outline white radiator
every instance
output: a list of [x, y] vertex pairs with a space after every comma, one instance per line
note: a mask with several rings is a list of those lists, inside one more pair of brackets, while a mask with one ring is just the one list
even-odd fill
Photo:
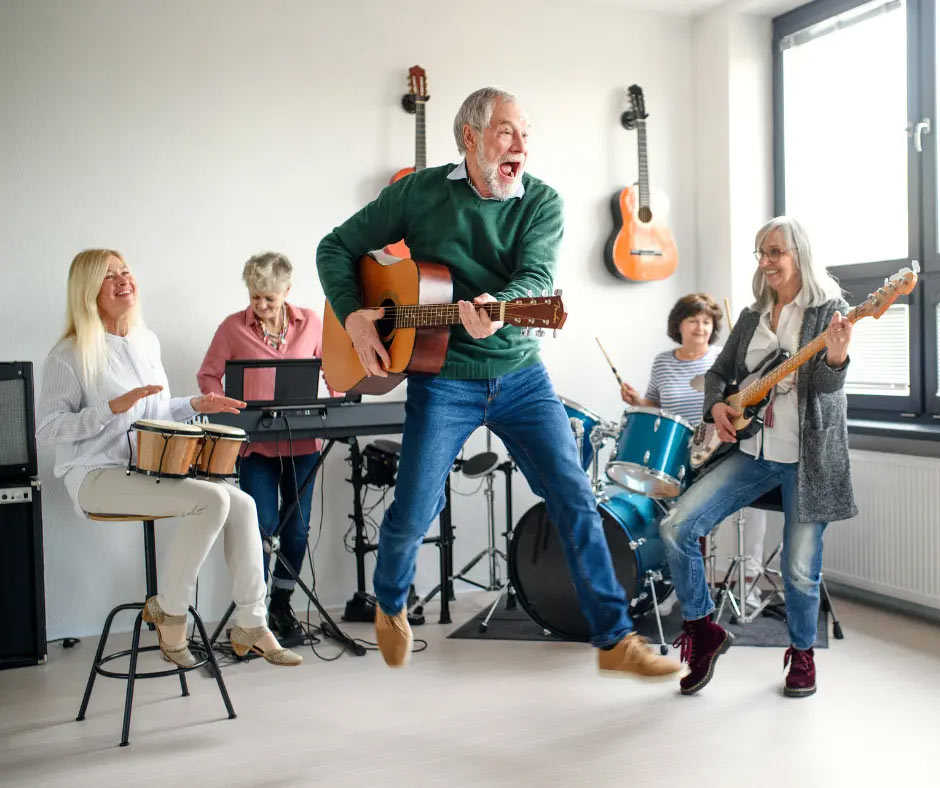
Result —
[[825, 533], [824, 572], [826, 577], [857, 588], [940, 609], [940, 459], [918, 457], [853, 450], [851, 456], [854, 488], [859, 514], [855, 519], [832, 523]]

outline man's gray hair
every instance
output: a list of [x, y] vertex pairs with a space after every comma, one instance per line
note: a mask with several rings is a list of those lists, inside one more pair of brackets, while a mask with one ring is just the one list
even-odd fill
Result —
[[250, 292], [261, 293], [282, 292], [287, 290], [291, 283], [292, 273], [292, 265], [285, 255], [274, 252], [263, 252], [253, 256], [245, 263], [242, 276], [245, 284]]
[[458, 150], [464, 156], [467, 151], [463, 138], [463, 125], [468, 125], [473, 129], [480, 133], [490, 125], [494, 106], [497, 100], [519, 104], [518, 100], [514, 94], [496, 87], [485, 87], [472, 93], [464, 100], [455, 117], [454, 124], [454, 135]]

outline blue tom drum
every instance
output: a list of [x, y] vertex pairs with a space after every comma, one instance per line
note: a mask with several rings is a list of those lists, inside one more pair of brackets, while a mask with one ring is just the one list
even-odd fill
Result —
[[576, 438], [580, 443], [580, 459], [582, 468], [586, 471], [590, 468], [593, 457], [593, 449], [590, 439], [590, 435], [593, 429], [604, 421], [601, 417], [578, 403], [564, 397], [559, 397], [572, 424], [573, 431], [578, 430], [574, 421], [580, 422], [583, 431], [580, 437], [576, 432]]
[[657, 408], [637, 407], [628, 409], [624, 412], [615, 451], [606, 465], [606, 475], [613, 482], [635, 493], [657, 499], [676, 498], [689, 482], [690, 467], [690, 444], [694, 429], [687, 421], [679, 416]]

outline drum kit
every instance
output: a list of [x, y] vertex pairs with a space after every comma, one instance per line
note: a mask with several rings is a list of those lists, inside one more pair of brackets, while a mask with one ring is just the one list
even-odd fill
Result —
[[[130, 454], [127, 470], [128, 475], [132, 472], [154, 477], [157, 484], [163, 479], [199, 478], [206, 479], [238, 479], [237, 460], [248, 440], [247, 435], [241, 428], [211, 423], [189, 424], [173, 421], [142, 419], [134, 422], [126, 432]], [[131, 437], [133, 431], [136, 435], [136, 464]]]
[[[631, 618], [655, 615], [661, 653], [668, 653], [658, 606], [674, 591], [659, 530], [659, 522], [668, 510], [666, 502], [679, 496], [692, 479], [688, 452], [694, 427], [681, 417], [660, 409], [647, 407], [626, 408], [618, 427], [575, 401], [560, 397], [573, 431], [582, 468], [589, 473], [617, 578], [628, 594]], [[527, 511], [513, 530], [508, 562], [510, 578], [519, 604], [545, 632], [566, 640], [588, 641], [589, 628], [580, 608], [557, 531], [550, 520], [543, 502]], [[604, 468], [606, 481], [600, 477], [600, 452], [610, 439], [615, 445]], [[607, 481], [621, 488], [612, 495], [607, 495]]]

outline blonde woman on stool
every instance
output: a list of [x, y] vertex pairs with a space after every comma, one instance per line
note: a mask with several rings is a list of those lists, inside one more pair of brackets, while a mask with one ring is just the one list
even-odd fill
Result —
[[186, 643], [186, 617], [199, 571], [217, 537], [222, 534], [226, 562], [232, 578], [236, 625], [229, 636], [236, 653], [243, 655], [252, 649], [274, 665], [299, 665], [303, 657], [281, 647], [266, 625], [265, 593], [256, 507], [252, 498], [228, 483], [192, 479], [163, 479], [159, 485], [147, 476], [125, 473], [131, 453], [125, 433], [137, 419], [188, 421], [197, 414], [236, 413], [244, 403], [214, 394], [171, 398], [156, 336], [143, 325], [139, 313], [137, 284], [121, 254], [112, 250], [94, 249], [81, 252], [72, 261], [68, 278], [67, 327], [64, 337], [51, 351], [45, 363], [38, 412], [37, 439], [56, 448], [55, 475], [62, 478], [71, 497], [82, 514], [135, 513], [184, 518], [171, 544], [161, 592], [146, 601], [142, 618], [157, 625], [161, 650], [170, 661], [187, 668], [196, 662]]

